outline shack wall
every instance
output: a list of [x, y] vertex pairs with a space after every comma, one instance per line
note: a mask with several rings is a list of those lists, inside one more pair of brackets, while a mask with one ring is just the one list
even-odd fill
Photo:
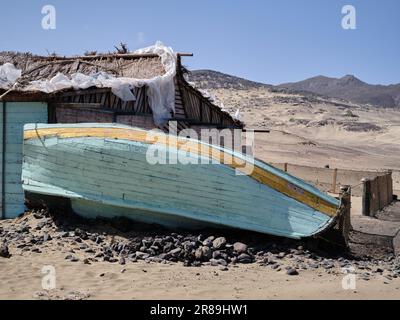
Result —
[[23, 213], [25, 209], [24, 202], [24, 196], [21, 182], [22, 162], [23, 126], [27, 123], [47, 123], [48, 119], [48, 112], [47, 103], [37, 102], [0, 102], [1, 140], [1, 157], [0, 155], [1, 163], [1, 194], [0, 201], [1, 213], [0, 218], [13, 218]]

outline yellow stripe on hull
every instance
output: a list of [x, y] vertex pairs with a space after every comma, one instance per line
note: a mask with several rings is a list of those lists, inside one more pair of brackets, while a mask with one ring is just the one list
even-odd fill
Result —
[[[151, 139], [151, 133], [133, 128], [132, 129], [114, 128], [51, 128], [41, 129], [40, 128], [33, 130], [26, 130], [24, 133], [24, 140], [56, 136], [60, 138], [80, 138], [85, 137], [106, 138], [126, 140], [150, 144], [156, 144], [154, 143], [164, 144], [168, 147], [174, 148], [197, 155], [210, 158], [226, 165], [234, 169], [240, 170], [245, 167], [248, 163], [244, 164], [243, 160], [215, 147], [204, 148], [202, 144], [182, 138], [166, 135], [166, 139], [159, 141], [156, 139]], [[338, 207], [320, 198], [306, 190], [300, 188], [291, 184], [284, 179], [254, 165], [254, 169], [249, 176], [257, 181], [290, 197], [330, 217], [335, 217], [338, 213]], [[230, 163], [225, 163], [223, 159], [231, 159]]]

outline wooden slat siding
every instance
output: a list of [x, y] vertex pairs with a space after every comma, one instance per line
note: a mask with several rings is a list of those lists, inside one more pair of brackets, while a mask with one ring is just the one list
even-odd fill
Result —
[[152, 114], [152, 111], [150, 105], [147, 91], [148, 91], [147, 85], [143, 87], [144, 105], [144, 109], [143, 113], [150, 114]]
[[103, 93], [105, 94], [99, 94], [99, 98], [98, 100], [100, 104], [104, 106], [106, 105], [107, 97], [108, 93]]
[[90, 104], [86, 106], [81, 104], [77, 104], [73, 106], [61, 105], [56, 105], [56, 114], [57, 122], [62, 123], [81, 123], [90, 122], [109, 123], [113, 122], [114, 117], [114, 111], [110, 109], [108, 110], [100, 110], [96, 108], [90, 108]]
[[393, 173], [391, 170], [388, 175], [388, 180], [387, 178], [388, 186], [388, 203], [392, 203], [393, 201]]
[[137, 127], [149, 130], [155, 128], [154, 120], [153, 119], [152, 115], [146, 115], [148, 116], [142, 115], [117, 115], [116, 118], [116, 122], [122, 124], [128, 125], [133, 127]]
[[382, 175], [378, 177], [378, 181], [379, 199], [379, 205], [380, 203], [379, 209], [381, 210], [388, 205], [387, 200], [387, 188], [386, 175]]
[[136, 91], [136, 100], [134, 108], [134, 111], [137, 113], [144, 113], [145, 111], [145, 100], [144, 98], [145, 92], [144, 88], [138, 88]]
[[[0, 187], [2, 196], [0, 201], [2, 210], [4, 209], [5, 218], [13, 218], [24, 212], [24, 197], [21, 183], [22, 159], [23, 125], [27, 123], [45, 123], [49, 120], [48, 110], [49, 108], [46, 103], [32, 102], [7, 102], [6, 107], [6, 116], [4, 120], [1, 108], [1, 123], [4, 124], [5, 137], [1, 136], [1, 142], [5, 152], [1, 151], [1, 186], [4, 186], [4, 190]], [[4, 197], [4, 204], [2, 200]]]
[[0, 149], [1, 151], [0, 159], [1, 165], [1, 171], [0, 175], [1, 179], [0, 184], [0, 205], [1, 209], [0, 214], [0, 219], [4, 219], [6, 215], [5, 206], [5, 174], [6, 170], [5, 165], [6, 144], [5, 140], [6, 126], [4, 114], [6, 113], [7, 103], [8, 102], [1, 101], [0, 115], [1, 121], [1, 141], [2, 145]]
[[110, 94], [110, 108], [115, 109], [115, 104], [116, 96], [114, 94]]
[[[214, 104], [208, 99], [203, 96], [200, 92], [188, 84], [184, 78], [180, 69], [178, 67], [177, 77], [179, 85], [183, 94], [183, 99], [187, 113], [188, 118], [198, 117], [199, 122], [207, 123], [212, 123], [213, 119], [216, 120], [219, 125], [224, 125], [231, 128], [243, 128], [243, 124], [239, 122], [233, 120], [231, 116], [222, 111], [219, 107]], [[191, 106], [187, 106], [186, 103], [193, 103], [193, 100], [191, 99], [191, 95], [195, 96], [203, 103], [196, 108], [204, 112], [201, 114], [195, 110], [191, 110]], [[216, 112], [217, 116], [212, 114], [212, 110]], [[179, 59], [178, 61], [178, 65], [181, 65]]]
[[187, 118], [185, 111], [184, 105], [182, 100], [182, 96], [181, 89], [178, 82], [176, 76], [174, 80], [175, 84], [175, 115], [173, 115], [177, 118]]

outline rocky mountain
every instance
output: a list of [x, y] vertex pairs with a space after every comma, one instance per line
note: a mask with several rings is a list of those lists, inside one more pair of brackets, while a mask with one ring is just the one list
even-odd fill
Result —
[[347, 75], [341, 78], [333, 78], [322, 76], [318, 76], [298, 82], [292, 83], [287, 83], [275, 86], [252, 81], [234, 76], [211, 70], [197, 70], [189, 72], [189, 80], [196, 83], [199, 88], [215, 90], [218, 89], [241, 89], [245, 90], [265, 88], [271, 91], [287, 93], [299, 93], [304, 96], [309, 98], [315, 97], [334, 98], [358, 104], [369, 104], [374, 106], [394, 108], [395, 107], [400, 107], [400, 84], [392, 85], [372, 85], [364, 82], [352, 75]]
[[400, 84], [384, 86], [385, 85], [372, 85], [364, 82], [352, 75], [347, 75], [341, 78], [332, 78], [323, 76], [319, 76], [304, 80], [299, 82], [282, 84], [277, 87], [297, 92], [311, 92], [316, 94], [334, 98], [342, 99], [350, 101], [354, 103], [363, 104], [367, 104], [384, 107], [400, 107]]
[[270, 88], [273, 86], [265, 84], [252, 81], [238, 77], [211, 70], [194, 70], [189, 73], [189, 80], [195, 83], [201, 89], [243, 89], [266, 88]]

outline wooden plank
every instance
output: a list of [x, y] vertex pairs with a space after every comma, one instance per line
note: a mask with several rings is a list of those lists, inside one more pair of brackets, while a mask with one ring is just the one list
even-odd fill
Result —
[[9, 102], [6, 107], [6, 121], [2, 123], [5, 131], [5, 141], [2, 141], [3, 149], [2, 156], [4, 160], [1, 167], [2, 183], [2, 207], [4, 211], [4, 216], [8, 218], [14, 217], [22, 213], [24, 209], [24, 199], [21, 181], [22, 161], [22, 153], [23, 131], [24, 124], [29, 123], [46, 123], [48, 120], [48, 107], [46, 103], [40, 102]]
[[74, 108], [83, 109], [87, 108], [92, 109], [96, 109], [103, 108], [103, 105], [100, 103], [59, 103], [55, 104], [55, 107], [60, 108]]
[[380, 202], [379, 196], [378, 181], [377, 177], [373, 179], [371, 179], [371, 198], [370, 215], [373, 216], [379, 211], [380, 205], [379, 200]]
[[379, 196], [379, 210], [382, 210], [388, 204], [387, 201], [388, 197], [387, 196], [387, 182], [386, 180], [387, 176], [386, 174], [384, 175], [378, 176], [378, 180]]

